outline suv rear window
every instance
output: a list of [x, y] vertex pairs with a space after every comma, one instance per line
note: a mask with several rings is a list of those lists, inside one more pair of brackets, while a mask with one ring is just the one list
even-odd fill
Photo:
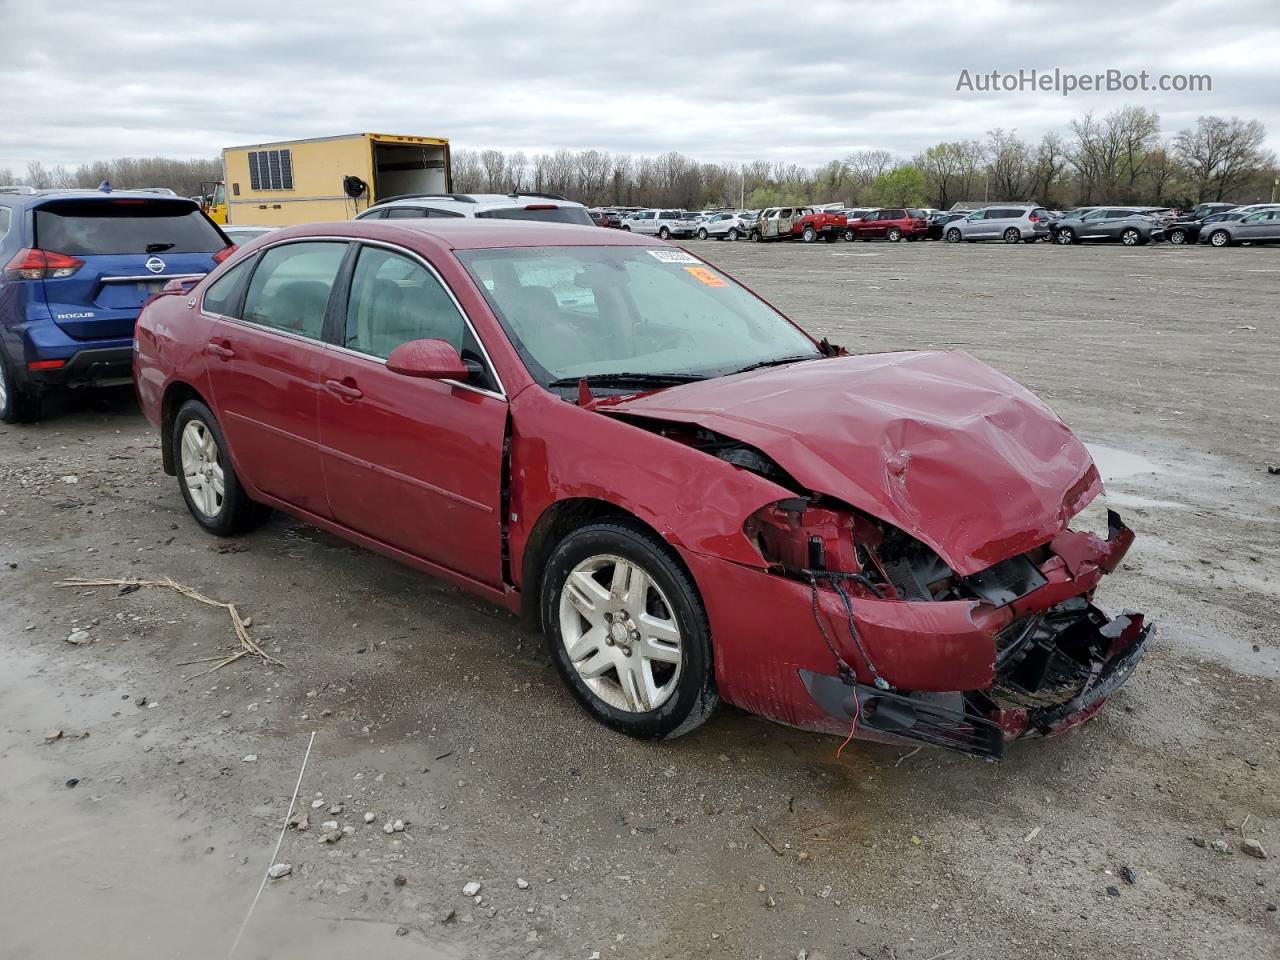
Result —
[[525, 220], [589, 225], [595, 225], [583, 207], [563, 207], [536, 205], [521, 207], [500, 208], [478, 212], [475, 217], [482, 218]]
[[51, 203], [35, 209], [35, 244], [37, 248], [77, 256], [159, 253], [213, 253], [225, 247], [226, 243], [211, 222], [190, 202], [120, 198], [107, 200], [80, 200]]

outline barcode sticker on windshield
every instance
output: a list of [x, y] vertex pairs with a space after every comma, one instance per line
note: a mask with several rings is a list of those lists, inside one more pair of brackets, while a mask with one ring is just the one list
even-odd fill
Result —
[[701, 264], [702, 261], [690, 254], [682, 250], [654, 249], [646, 251], [656, 259], [665, 263], [688, 264]]
[[697, 267], [685, 267], [684, 270], [690, 274], [705, 285], [712, 287], [726, 287], [727, 283], [721, 278], [710, 270], [704, 267], [699, 266]]

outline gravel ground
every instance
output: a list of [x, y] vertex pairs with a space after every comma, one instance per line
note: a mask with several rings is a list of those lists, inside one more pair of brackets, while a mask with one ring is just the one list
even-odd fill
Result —
[[[1265, 468], [1280, 461], [1280, 254], [1273, 250], [910, 244], [761, 245], [693, 242], [688, 246], [724, 266], [812, 329], [859, 351], [965, 348], [1036, 390], [1096, 451], [1114, 505], [1139, 534], [1125, 567], [1103, 585], [1103, 605], [1147, 610], [1161, 632], [1134, 679], [1093, 723], [1052, 741], [1018, 743], [998, 766], [950, 754], [856, 743], [836, 757], [838, 741], [776, 726], [726, 708], [695, 734], [666, 745], [631, 743], [588, 720], [562, 690], [538, 639], [501, 611], [282, 516], [237, 541], [209, 538], [188, 518], [174, 480], [160, 473], [158, 444], [127, 392], [79, 397], [38, 425], [0, 428], [0, 633], [8, 666], [0, 674], [0, 957], [226, 957], [272, 857], [311, 734], [316, 734], [298, 799], [310, 829], [288, 831], [275, 861], [292, 864], [291, 875], [268, 883], [235, 956], [341, 958], [367, 948], [380, 957], [827, 958], [1280, 957], [1280, 694], [1276, 607], [1280, 596], [1280, 479]], [[237, 605], [280, 668], [245, 660], [195, 677], [236, 646], [226, 614], [163, 589], [59, 588], [67, 578], [170, 577]], [[326, 820], [353, 830], [323, 843]], [[1245, 838], [1259, 841], [1269, 858], [1245, 855]], [[81, 627], [89, 643], [66, 642]]]

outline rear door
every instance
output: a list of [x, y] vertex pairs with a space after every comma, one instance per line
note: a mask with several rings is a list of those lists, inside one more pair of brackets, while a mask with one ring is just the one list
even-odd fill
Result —
[[43, 293], [54, 322], [74, 339], [131, 338], [138, 313], [146, 299], [175, 277], [201, 277], [215, 266], [214, 254], [227, 247], [227, 241], [193, 202], [174, 198], [113, 197], [104, 194], [100, 197], [52, 199], [33, 210], [35, 248], [79, 259], [83, 264], [64, 277], [42, 280]]
[[[508, 407], [477, 338], [454, 297], [435, 270], [413, 253], [379, 246], [362, 246], [354, 264], [344, 305], [335, 309], [338, 341], [325, 352], [318, 400], [325, 486], [335, 519], [358, 533], [496, 587], [501, 581], [501, 463]], [[413, 378], [388, 371], [385, 360], [402, 343], [422, 339], [443, 339], [485, 368], [482, 381], [466, 383]]]
[[290, 241], [266, 248], [255, 263], [244, 294], [224, 304], [219, 298], [222, 277], [204, 295], [203, 310], [215, 318], [207, 348], [207, 366], [217, 414], [238, 470], [253, 487], [308, 512], [325, 517], [330, 516], [323, 483], [317, 417], [320, 370], [324, 352], [323, 335], [329, 300], [349, 243], [335, 240]]

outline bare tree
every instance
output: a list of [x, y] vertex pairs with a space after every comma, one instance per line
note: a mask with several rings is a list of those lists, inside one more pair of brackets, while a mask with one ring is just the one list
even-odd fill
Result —
[[1244, 121], [1237, 117], [1226, 119], [1214, 116], [1200, 116], [1195, 127], [1180, 131], [1174, 138], [1173, 149], [1175, 157], [1185, 167], [1198, 199], [1219, 201], [1237, 191], [1261, 168], [1274, 165], [1275, 157], [1261, 148], [1265, 138], [1265, 127], [1256, 120]]
[[1031, 150], [1025, 142], [1017, 138], [1015, 130], [1004, 131], [1001, 127], [988, 131], [987, 151], [990, 158], [989, 173], [991, 190], [1003, 200], [1014, 200], [1025, 199], [1030, 174]]
[[1067, 165], [1067, 154], [1066, 147], [1062, 139], [1057, 133], [1049, 132], [1044, 135], [1036, 150], [1031, 170], [1029, 196], [1044, 204], [1055, 205], [1056, 193], [1060, 179]]

